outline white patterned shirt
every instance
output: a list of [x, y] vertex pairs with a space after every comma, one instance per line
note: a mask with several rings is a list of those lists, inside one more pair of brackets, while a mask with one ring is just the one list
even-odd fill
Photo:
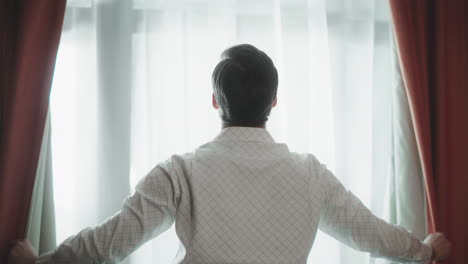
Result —
[[224, 129], [214, 140], [197, 148], [194, 152], [182, 155], [174, 155], [168, 160], [159, 164], [139, 182], [133, 195], [125, 200], [122, 209], [112, 217], [94, 228], [88, 228], [69, 238], [53, 251], [41, 256], [36, 263], [115, 263], [121, 261], [144, 243], [165, 231], [175, 222], [176, 232], [180, 240], [180, 248], [174, 263], [206, 264], [211, 263], [282, 263], [306, 264], [318, 228], [354, 249], [370, 252], [374, 257], [384, 257], [398, 261], [411, 261], [425, 263], [430, 259], [432, 249], [403, 228], [389, 224], [373, 215], [356, 196], [344, 188], [335, 176], [311, 154], [298, 154], [289, 151], [287, 145], [276, 143], [265, 128], [230, 127]]

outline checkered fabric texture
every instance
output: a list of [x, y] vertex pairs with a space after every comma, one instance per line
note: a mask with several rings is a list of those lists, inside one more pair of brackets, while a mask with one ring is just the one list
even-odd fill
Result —
[[205, 263], [291, 263], [306, 264], [318, 228], [349, 246], [358, 250], [370, 252], [374, 257], [384, 257], [400, 262], [414, 262], [427, 263], [431, 254], [431, 247], [421, 242], [405, 229], [389, 224], [373, 215], [356, 196], [344, 188], [334, 175], [312, 155], [292, 153], [285, 144], [276, 143], [265, 128], [228, 127], [224, 129], [214, 140], [185, 155], [175, 155], [165, 162], [159, 164], [139, 182], [133, 195], [126, 199], [120, 212], [98, 226], [86, 229], [64, 241], [57, 249], [41, 256], [36, 263], [117, 263], [143, 244], [166, 230], [175, 222], [177, 234], [180, 240], [180, 248], [174, 263], [200, 264]]

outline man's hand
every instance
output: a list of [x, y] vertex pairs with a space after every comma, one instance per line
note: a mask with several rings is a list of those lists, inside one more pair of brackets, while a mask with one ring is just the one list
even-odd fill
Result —
[[23, 240], [21, 241], [13, 242], [13, 246], [10, 252], [9, 258], [8, 260], [8, 264], [34, 264], [35, 260], [39, 257], [36, 251], [28, 240]]
[[436, 261], [442, 261], [449, 257], [451, 250], [451, 244], [444, 235], [443, 233], [433, 233], [426, 237], [425, 241], [423, 242], [431, 246], [433, 250], [433, 260]]

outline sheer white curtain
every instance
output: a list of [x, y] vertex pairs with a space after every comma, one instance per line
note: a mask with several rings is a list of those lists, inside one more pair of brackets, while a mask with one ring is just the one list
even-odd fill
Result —
[[[117, 211], [134, 186], [157, 162], [167, 159], [171, 154], [188, 152], [214, 137], [221, 130], [217, 112], [211, 108], [211, 73], [224, 49], [234, 44], [247, 43], [253, 44], [271, 56], [279, 71], [278, 105], [272, 112], [268, 128], [277, 141], [287, 143], [292, 151], [313, 153], [335, 173], [341, 181], [378, 215], [382, 217], [391, 154], [392, 112], [392, 68], [391, 29], [387, 1], [375, 0], [166, 0], [94, 0], [68, 0], [66, 14], [51, 98], [53, 155], [57, 232], [57, 240], [61, 241], [85, 227], [96, 224]], [[308, 262], [325, 263], [364, 263], [372, 261], [367, 254], [353, 251], [319, 232]], [[173, 226], [169, 231], [143, 246], [126, 261], [135, 263], [171, 263], [179, 245]]]

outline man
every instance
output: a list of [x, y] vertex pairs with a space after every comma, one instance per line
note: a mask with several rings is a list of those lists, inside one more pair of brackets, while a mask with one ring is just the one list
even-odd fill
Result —
[[351, 192], [347, 191], [334, 175], [312, 155], [292, 153], [285, 144], [276, 144], [265, 128], [270, 111], [277, 103], [276, 95], [278, 83], [277, 71], [272, 61], [265, 53], [250, 45], [238, 45], [224, 51], [221, 60], [214, 70], [212, 77], [214, 91], [212, 97], [213, 108], [218, 109], [222, 122], [222, 131], [214, 140], [185, 155], [175, 155], [165, 162], [158, 164], [137, 186], [134, 194], [125, 200], [121, 211], [97, 227], [86, 229], [66, 240], [53, 251], [38, 257], [28, 242], [18, 242], [11, 252], [11, 263], [112, 263], [119, 262], [141, 245], [168, 229], [174, 221], [181, 245], [174, 263], [306, 263], [311, 248], [318, 228], [353, 248], [368, 252], [377, 257], [384, 257], [398, 261], [413, 261], [423, 263], [447, 258], [450, 251], [450, 244], [441, 233], [430, 234], [423, 243], [403, 228], [389, 224], [374, 216]]

